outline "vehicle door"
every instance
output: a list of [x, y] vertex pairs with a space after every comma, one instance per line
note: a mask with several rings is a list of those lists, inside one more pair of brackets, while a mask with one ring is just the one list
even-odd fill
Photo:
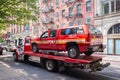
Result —
[[41, 49], [48, 49], [49, 47], [48, 48], [49, 40], [48, 42], [49, 38], [49, 31], [44, 32], [42, 35], [41, 34], [39, 47]]
[[50, 30], [49, 42], [49, 49], [52, 50], [56, 50], [57, 49], [56, 40], [56, 36], [57, 30], [52, 30], [51, 32]]
[[25, 39], [24, 50], [25, 51], [31, 51], [31, 48], [30, 37], [26, 37]]
[[22, 54], [24, 51], [24, 39], [21, 38], [19, 39], [18, 40], [17, 50], [18, 54]]

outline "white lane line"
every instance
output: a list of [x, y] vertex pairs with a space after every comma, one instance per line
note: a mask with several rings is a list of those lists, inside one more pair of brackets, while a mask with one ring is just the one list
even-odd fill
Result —
[[7, 64], [1, 61], [0, 60], [0, 64], [1, 64], [7, 67], [8, 68], [9, 68], [11, 67]]
[[113, 79], [120, 80], [120, 78], [113, 77], [106, 75], [105, 75], [98, 73], [94, 73], [92, 74], [99, 75], [105, 77], [107, 77]]

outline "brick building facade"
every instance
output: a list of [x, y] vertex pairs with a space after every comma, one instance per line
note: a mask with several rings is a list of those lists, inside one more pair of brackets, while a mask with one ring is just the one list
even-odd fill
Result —
[[41, 12], [40, 16], [41, 18], [41, 22], [40, 26], [42, 30], [42, 32], [48, 29], [64, 28], [74, 26], [85, 24], [94, 25], [93, 22], [94, 24], [93, 20], [94, 21], [93, 17], [94, 15], [94, 0], [40, 0]]

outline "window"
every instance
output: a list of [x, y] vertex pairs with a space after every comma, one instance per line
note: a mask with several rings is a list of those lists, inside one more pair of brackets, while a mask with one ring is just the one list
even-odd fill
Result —
[[77, 21], [77, 25], [80, 25], [82, 20], [83, 19], [78, 19]]
[[104, 14], [108, 14], [109, 12], [109, 3], [105, 3], [103, 4]]
[[62, 4], [65, 4], [65, 2], [66, 1], [62, 0]]
[[91, 1], [87, 1], [86, 4], [86, 11], [89, 12], [91, 11]]
[[83, 34], [84, 32], [82, 27], [78, 27], [76, 28], [77, 34]]
[[69, 26], [72, 26], [73, 24], [73, 22], [69, 22]]
[[14, 34], [15, 32], [15, 27], [13, 32]]
[[64, 28], [65, 27], [65, 23], [62, 23], [62, 27]]
[[114, 7], [114, 1], [112, 1], [111, 4], [111, 12], [112, 12], [116, 11], [114, 9], [115, 5]]
[[89, 33], [94, 34], [103, 34], [100, 32], [101, 31], [96, 28], [97, 27], [92, 26], [87, 27], [89, 28]]
[[[55, 14], [51, 13], [50, 14], [50, 18], [53, 18], [53, 15]], [[47, 18], [47, 20], [48, 20], [48, 19]]]
[[30, 44], [30, 39], [28, 39], [30, 38], [26, 39], [26, 44]]
[[120, 11], [120, 0], [117, 0], [116, 3], [116, 11]]
[[54, 30], [50, 32], [50, 37], [56, 37], [56, 30]]
[[61, 31], [61, 35], [66, 35], [75, 34], [79, 34], [84, 33], [83, 28], [81, 27], [77, 27], [73, 28], [63, 29]]
[[81, 13], [81, 5], [79, 3], [77, 6], [77, 13]]
[[47, 38], [48, 36], [48, 32], [44, 32], [41, 36], [41, 38]]
[[64, 19], [65, 15], [65, 10], [62, 10], [62, 16]]
[[58, 8], [59, 4], [59, 0], [56, 0], [56, 5]]
[[18, 45], [20, 46], [24, 45], [23, 39], [19, 39]]
[[76, 34], [76, 28], [70, 28], [72, 29], [67, 28], [69, 29], [64, 29], [61, 31], [61, 35], [65, 35]]
[[117, 24], [113, 26], [109, 29], [108, 34], [120, 34], [120, 24]]
[[11, 33], [13, 34], [13, 29], [11, 29]]
[[29, 30], [29, 24], [26, 24], [24, 27], [25, 32], [26, 31]]
[[20, 32], [22, 32], [22, 25], [20, 25]]
[[91, 18], [86, 18], [86, 24], [91, 24]]
[[59, 12], [56, 12], [56, 20], [59, 20]]
[[74, 7], [69, 7], [69, 17], [71, 15], [73, 8]]

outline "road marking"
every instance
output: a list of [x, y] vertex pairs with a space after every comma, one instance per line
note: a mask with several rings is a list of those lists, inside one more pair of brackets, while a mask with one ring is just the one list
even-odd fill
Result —
[[120, 78], [113, 77], [106, 75], [105, 75], [98, 73], [92, 73], [94, 74], [106, 77], [118, 80], [120, 80]]
[[1, 64], [7, 67], [8, 68], [9, 68], [11, 67], [7, 64], [1, 61], [0, 60], [0, 64]]

